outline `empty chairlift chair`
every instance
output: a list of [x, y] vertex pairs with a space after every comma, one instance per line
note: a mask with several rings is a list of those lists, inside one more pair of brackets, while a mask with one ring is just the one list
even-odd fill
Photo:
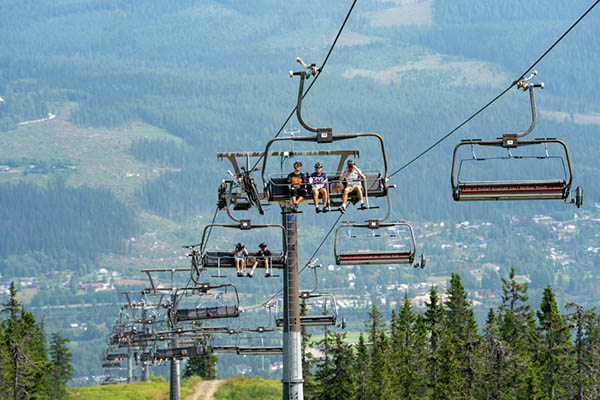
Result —
[[[461, 141], [454, 149], [451, 173], [451, 181], [454, 201], [487, 201], [510, 200], [539, 200], [556, 199], [568, 201], [573, 177], [572, 167], [568, 148], [564, 142], [555, 138], [536, 138], [532, 140], [521, 140], [534, 129], [536, 121], [536, 108], [534, 94], [534, 88], [544, 88], [543, 84], [534, 84], [526, 83], [538, 72], [534, 71], [530, 77], [522, 80], [518, 83], [518, 88], [529, 91], [532, 115], [532, 121], [530, 127], [521, 133], [507, 134], [496, 140], [489, 140], [473, 139]], [[479, 167], [485, 163], [490, 165], [492, 161], [506, 165], [510, 164], [513, 168], [509, 173], [518, 174], [514, 178], [493, 180], [484, 179], [466, 180], [462, 177], [463, 167], [467, 163], [478, 163]], [[549, 161], [556, 161], [560, 166], [558, 174], [543, 179], [526, 177], [524, 173], [531, 173], [534, 163], [538, 164], [547, 160], [546, 166], [551, 166]], [[489, 156], [476, 156], [476, 149], [499, 147], [505, 149], [505, 155]], [[574, 200], [569, 201], [580, 207], [583, 201], [583, 189], [578, 186]], [[457, 155], [462, 146], [468, 146], [471, 150], [471, 157], [460, 159]], [[527, 146], [527, 149], [542, 148], [537, 153], [515, 154], [518, 149]], [[558, 154], [549, 154], [549, 148], [559, 148]], [[497, 173], [504, 168], [497, 168], [489, 173]], [[524, 166], [524, 161], [531, 162]]]
[[[365, 224], [347, 223], [340, 224], [336, 230], [334, 249], [335, 260], [337, 265], [358, 265], [381, 264], [413, 264], [415, 260], [416, 246], [414, 231], [411, 225], [406, 222], [380, 222], [376, 220], [372, 220]], [[375, 248], [356, 248], [359, 246], [363, 247], [367, 242], [364, 238], [372, 238], [380, 244]], [[340, 235], [340, 230], [354, 228], [356, 232], [367, 231], [366, 235], [358, 234]], [[402, 244], [393, 243], [393, 239], [402, 239]], [[424, 267], [424, 261], [423, 256], [421, 263], [414, 265]]]

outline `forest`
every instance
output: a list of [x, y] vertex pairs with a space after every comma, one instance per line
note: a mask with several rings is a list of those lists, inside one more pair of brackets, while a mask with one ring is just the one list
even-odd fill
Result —
[[[517, 283], [513, 269], [508, 277], [502, 279], [502, 302], [496, 309], [490, 308], [484, 327], [477, 326], [470, 301], [458, 275], [453, 273], [447, 294], [440, 294], [435, 286], [431, 288], [424, 312], [417, 312], [406, 295], [399, 309], [393, 311], [388, 321], [374, 305], [365, 323], [365, 333], [356, 345], [348, 345], [344, 333], [332, 332], [318, 343], [325, 351], [325, 359], [314, 360], [309, 356], [304, 356], [305, 399], [524, 399], [595, 399], [600, 395], [598, 381], [600, 366], [598, 351], [600, 343], [600, 317], [594, 309], [588, 309], [573, 303], [567, 304], [567, 314], [560, 314], [552, 287], [546, 286], [539, 310], [533, 310], [528, 303], [527, 284]], [[310, 342], [310, 336], [304, 335], [305, 344]]]
[[69, 398], [65, 386], [72, 376], [71, 353], [68, 346], [69, 340], [53, 332], [48, 339], [43, 322], [37, 323], [32, 313], [25, 311], [22, 303], [16, 299], [17, 290], [13, 282], [10, 288], [9, 300], [2, 307], [2, 314], [4, 318], [0, 320], [0, 387], [2, 391], [2, 398], [23, 399], [39, 398], [56, 400]]

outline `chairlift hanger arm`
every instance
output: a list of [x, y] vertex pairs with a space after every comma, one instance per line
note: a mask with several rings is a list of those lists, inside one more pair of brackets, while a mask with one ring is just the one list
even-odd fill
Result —
[[534, 95], [534, 88], [539, 88], [544, 89], [544, 83], [535, 84], [527, 82], [537, 75], [537, 71], [535, 69], [530, 76], [526, 78], [523, 78], [517, 82], [517, 88], [529, 92], [532, 119], [529, 128], [519, 133], [509, 133], [503, 135], [503, 147], [517, 147], [521, 143], [517, 143], [518, 139], [522, 138], [529, 134], [535, 127], [537, 118], [535, 98]]

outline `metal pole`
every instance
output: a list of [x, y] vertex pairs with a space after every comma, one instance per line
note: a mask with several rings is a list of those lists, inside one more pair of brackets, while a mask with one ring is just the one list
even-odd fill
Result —
[[286, 250], [287, 260], [283, 275], [284, 296], [283, 333], [283, 400], [303, 400], [303, 388], [301, 346], [301, 334], [299, 300], [299, 295], [297, 237], [297, 213], [292, 213], [288, 206], [282, 206], [282, 216], [287, 238], [285, 242], [287, 246]]
[[[179, 360], [173, 358], [170, 362], [170, 400], [180, 400], [180, 369]], [[176, 293], [174, 288], [173, 290], [171, 304], [173, 308], [173, 316], [176, 311]], [[175, 349], [178, 345], [178, 340], [180, 334], [176, 333], [173, 338], [171, 342], [171, 346]]]
[[[142, 381], [145, 382], [149, 382], [150, 371], [149, 370], [150, 366], [150, 362], [148, 361], [142, 361]], [[142, 318], [144, 322], [143, 327], [143, 332], [147, 334], [147, 311], [145, 307], [145, 304], [142, 304]], [[142, 348], [142, 352], [147, 352], [148, 350], [147, 342], [145, 341], [144, 340], [144, 345]]]
[[131, 348], [132, 347], [128, 346], [128, 353], [127, 372], [127, 382], [128, 384], [133, 383], [133, 362], [132, 357]]

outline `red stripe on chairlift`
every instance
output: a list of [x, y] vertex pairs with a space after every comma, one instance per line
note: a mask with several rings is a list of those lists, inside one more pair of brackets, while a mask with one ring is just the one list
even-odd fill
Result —
[[398, 259], [409, 259], [411, 253], [405, 252], [407, 253], [396, 253], [374, 254], [370, 254], [366, 253], [364, 254], [360, 254], [340, 255], [340, 260], [375, 260]]
[[462, 193], [519, 193], [542, 192], [562, 192], [564, 186], [560, 184], [555, 184], [553, 185], [527, 185], [519, 186], [521, 185], [501, 186], [464, 186], [460, 188]]

